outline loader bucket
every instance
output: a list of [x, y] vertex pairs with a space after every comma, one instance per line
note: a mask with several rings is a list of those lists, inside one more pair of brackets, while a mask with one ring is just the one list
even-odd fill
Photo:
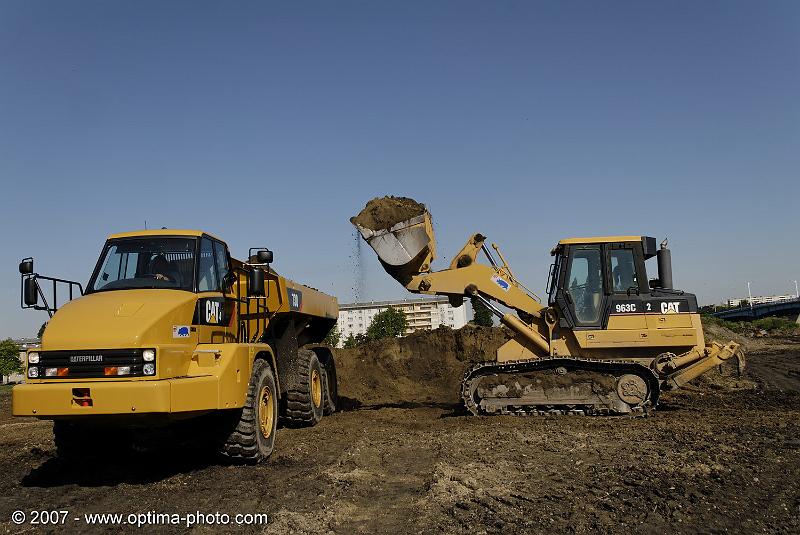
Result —
[[430, 266], [435, 256], [435, 240], [430, 215], [426, 210], [423, 214], [395, 224], [388, 229], [376, 230], [369, 229], [354, 223], [364, 239], [377, 254], [382, 265], [387, 273], [403, 285], [407, 285], [413, 277], [421, 273], [430, 271]]

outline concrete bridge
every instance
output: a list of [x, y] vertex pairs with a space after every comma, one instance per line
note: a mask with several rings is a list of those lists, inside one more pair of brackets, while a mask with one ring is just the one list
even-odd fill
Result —
[[721, 319], [736, 321], [749, 321], [770, 316], [787, 316], [796, 318], [798, 323], [800, 323], [800, 297], [792, 300], [761, 304], [736, 308], [712, 313], [712, 315]]

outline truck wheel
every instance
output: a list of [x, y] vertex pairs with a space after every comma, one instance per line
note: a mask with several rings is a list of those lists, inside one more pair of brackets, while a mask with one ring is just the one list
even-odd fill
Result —
[[324, 412], [324, 372], [317, 356], [312, 350], [299, 349], [295, 367], [296, 381], [287, 392], [285, 417], [288, 425], [300, 427], [315, 426], [321, 419]]
[[325, 403], [324, 406], [324, 415], [329, 415], [335, 412], [338, 401], [338, 385], [336, 373], [335, 364], [331, 357], [324, 367], [325, 374], [323, 374], [324, 384]]
[[222, 445], [220, 452], [224, 458], [232, 462], [253, 464], [268, 459], [274, 448], [278, 415], [277, 408], [278, 404], [276, 383], [273, 371], [268, 362], [262, 359], [257, 359], [254, 363], [248, 388], [246, 402], [240, 413], [233, 430], [229, 433]]

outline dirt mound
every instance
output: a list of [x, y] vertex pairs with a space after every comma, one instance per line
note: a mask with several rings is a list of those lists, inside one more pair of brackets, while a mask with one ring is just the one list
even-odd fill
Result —
[[388, 229], [398, 223], [423, 214], [426, 210], [425, 206], [412, 199], [405, 197], [384, 196], [386, 197], [375, 198], [369, 201], [361, 212], [356, 216], [350, 219], [351, 223], [373, 230], [379, 230]]
[[340, 395], [358, 404], [371, 405], [401, 405], [409, 403], [426, 403], [455, 404], [460, 402], [460, 384], [467, 367], [474, 363], [494, 359], [497, 348], [511, 338], [510, 332], [502, 328], [477, 327], [470, 324], [457, 330], [444, 327], [431, 331], [419, 331], [403, 338], [391, 338], [375, 341], [354, 348], [337, 350], [337, 371]]
[[[511, 332], [504, 328], [487, 328], [469, 324], [458, 331], [445, 327], [430, 331], [419, 331], [403, 338], [391, 338], [370, 342], [357, 347], [337, 350], [337, 371], [340, 395], [353, 406], [368, 405], [386, 405], [403, 406], [409, 404], [461, 404], [460, 392], [461, 382], [466, 369], [475, 363], [494, 359], [497, 348], [512, 337]], [[754, 381], [737, 373], [736, 360], [732, 358], [721, 367], [714, 368], [692, 382], [686, 389], [709, 391], [751, 389], [756, 386]], [[712, 329], [716, 340], [742, 339], [725, 330]]]
[[722, 324], [713, 320], [704, 317], [702, 321], [703, 325], [703, 329], [707, 343], [714, 341], [724, 344], [730, 341], [736, 342], [742, 345], [745, 350], [760, 349], [765, 345], [758, 341], [741, 335], [728, 328]]

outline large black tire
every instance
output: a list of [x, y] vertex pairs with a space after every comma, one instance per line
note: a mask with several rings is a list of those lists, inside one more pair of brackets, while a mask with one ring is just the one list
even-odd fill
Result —
[[308, 427], [316, 425], [323, 418], [325, 401], [324, 388], [324, 371], [316, 354], [310, 350], [300, 349], [297, 353], [294, 372], [294, 384], [289, 386], [286, 397], [285, 420], [286, 424], [293, 427]]
[[273, 451], [277, 429], [278, 414], [277, 410], [278, 404], [276, 382], [272, 368], [266, 360], [258, 359], [254, 363], [248, 388], [245, 406], [237, 412], [238, 420], [234, 422], [233, 430], [225, 437], [220, 449], [222, 457], [231, 462], [245, 464], [253, 464], [263, 461], [269, 457]]

